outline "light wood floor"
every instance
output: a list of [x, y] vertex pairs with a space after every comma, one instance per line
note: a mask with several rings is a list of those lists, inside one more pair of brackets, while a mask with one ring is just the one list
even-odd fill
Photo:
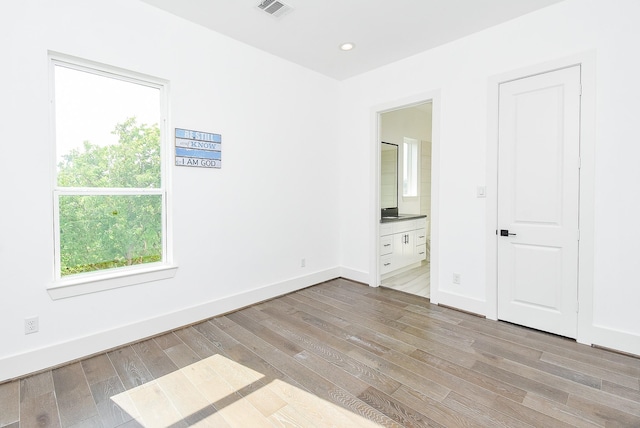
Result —
[[407, 293], [428, 298], [430, 297], [430, 265], [428, 261], [423, 261], [420, 266], [398, 274], [389, 277], [381, 281], [382, 286]]
[[375, 427], [380, 426], [403, 427], [589, 427], [640, 426], [640, 359], [577, 344], [573, 341], [503, 323], [491, 321], [429, 304], [429, 300], [382, 287], [372, 288], [344, 280], [334, 280], [304, 290], [44, 373], [0, 385], [0, 426], [21, 427], [174, 427], [197, 426], [226, 427]]

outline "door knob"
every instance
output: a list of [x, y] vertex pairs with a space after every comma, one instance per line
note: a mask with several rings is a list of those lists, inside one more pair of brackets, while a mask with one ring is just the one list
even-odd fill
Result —
[[514, 236], [517, 234], [515, 233], [509, 233], [509, 230], [503, 229], [501, 229], [500, 232], [500, 236]]

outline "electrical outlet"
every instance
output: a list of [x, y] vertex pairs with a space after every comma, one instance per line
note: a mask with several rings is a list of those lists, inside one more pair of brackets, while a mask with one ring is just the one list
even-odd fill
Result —
[[458, 285], [461, 284], [461, 274], [459, 273], [453, 273], [453, 283]]
[[304, 258], [302, 258], [300, 264], [301, 267], [306, 267], [306, 259]]
[[24, 321], [25, 330], [25, 334], [30, 334], [38, 332], [39, 328], [39, 322], [38, 317], [33, 317], [29, 318], [26, 318]]

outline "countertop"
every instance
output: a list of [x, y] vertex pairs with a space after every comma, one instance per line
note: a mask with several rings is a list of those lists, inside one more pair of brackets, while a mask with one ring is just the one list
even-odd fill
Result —
[[386, 223], [417, 219], [421, 218], [425, 218], [428, 216], [421, 214], [399, 214], [398, 216], [388, 217], [383, 217], [380, 221], [380, 223]]

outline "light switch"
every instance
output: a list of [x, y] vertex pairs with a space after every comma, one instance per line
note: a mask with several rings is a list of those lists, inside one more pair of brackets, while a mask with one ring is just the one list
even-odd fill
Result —
[[477, 198], [485, 198], [486, 196], [486, 187], [484, 186], [478, 186], [477, 189]]

